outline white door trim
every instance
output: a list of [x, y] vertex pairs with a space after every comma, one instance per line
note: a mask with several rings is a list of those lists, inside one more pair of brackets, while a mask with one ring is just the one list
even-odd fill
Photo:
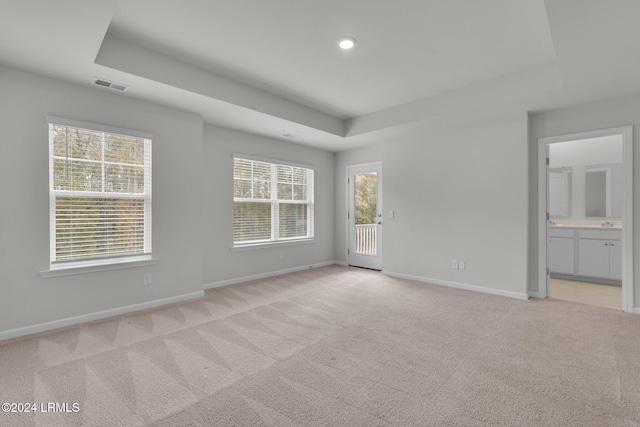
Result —
[[613, 128], [548, 137], [538, 139], [538, 291], [536, 296], [540, 298], [546, 298], [548, 293], [547, 256], [547, 222], [546, 215], [548, 210], [547, 179], [547, 145], [555, 143], [618, 135], [622, 135], [623, 190], [622, 213], [622, 309], [628, 313], [634, 313], [633, 252], [633, 126], [622, 126]]
[[[347, 265], [351, 265], [350, 260], [350, 242], [351, 234], [349, 212], [353, 216], [351, 198], [351, 189], [349, 180], [352, 174], [357, 171], [364, 170], [371, 168], [380, 168], [380, 174], [378, 178], [378, 213], [383, 214], [383, 161], [378, 161], [376, 162], [372, 162], [348, 165], [346, 167], [346, 175], [347, 179], [346, 186], [346, 203], [347, 211], [345, 212], [346, 220], [346, 225], [345, 229], [346, 233], [346, 245], [345, 249]], [[378, 227], [378, 257], [382, 260], [383, 251], [382, 250], [383, 234], [382, 227]], [[384, 214], [381, 220], [384, 221]], [[382, 265], [380, 269], [382, 271]]]

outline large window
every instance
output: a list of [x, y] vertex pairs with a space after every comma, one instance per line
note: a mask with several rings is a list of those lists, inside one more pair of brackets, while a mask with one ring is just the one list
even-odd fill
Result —
[[264, 243], [308, 239], [314, 236], [313, 214], [314, 210], [314, 170], [308, 166], [288, 164], [240, 155], [234, 155], [234, 246]]
[[49, 116], [49, 126], [51, 268], [113, 263], [127, 261], [149, 259], [151, 255], [151, 134]]

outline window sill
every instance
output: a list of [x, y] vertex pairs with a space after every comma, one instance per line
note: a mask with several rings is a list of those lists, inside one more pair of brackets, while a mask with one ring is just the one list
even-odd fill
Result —
[[289, 246], [304, 244], [309, 244], [317, 242], [313, 237], [309, 239], [304, 239], [285, 241], [271, 242], [250, 244], [234, 246], [228, 249], [233, 252], [237, 251], [241, 251], [258, 249]]
[[141, 260], [131, 260], [118, 262], [114, 262], [106, 264], [98, 264], [79, 266], [62, 267], [45, 270], [39, 272], [41, 278], [49, 278], [90, 273], [104, 271], [116, 270], [154, 265], [158, 262], [158, 259], [145, 259]]

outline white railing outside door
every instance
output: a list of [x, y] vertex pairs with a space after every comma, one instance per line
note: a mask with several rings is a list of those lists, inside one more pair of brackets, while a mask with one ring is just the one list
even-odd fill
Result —
[[377, 224], [364, 224], [360, 225], [355, 225], [355, 236], [354, 249], [356, 253], [375, 255], [377, 248]]

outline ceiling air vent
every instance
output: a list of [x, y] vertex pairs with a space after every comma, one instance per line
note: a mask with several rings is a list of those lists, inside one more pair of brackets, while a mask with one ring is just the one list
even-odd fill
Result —
[[92, 83], [95, 85], [110, 89], [121, 92], [126, 92], [129, 88], [128, 86], [117, 83], [112, 82], [104, 79], [97, 78], [93, 78], [93, 79]]

